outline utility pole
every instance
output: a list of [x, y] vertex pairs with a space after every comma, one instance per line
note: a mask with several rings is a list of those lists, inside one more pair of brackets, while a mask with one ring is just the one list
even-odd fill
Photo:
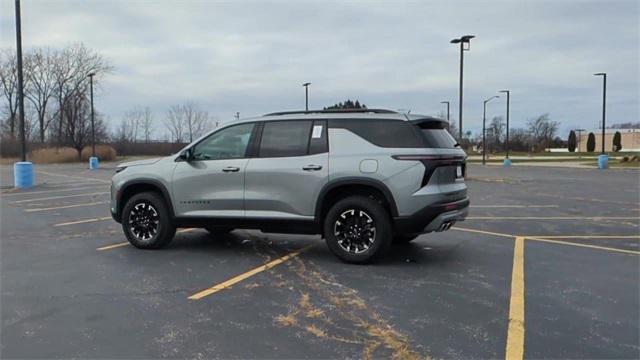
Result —
[[308, 82], [301, 85], [305, 87], [305, 111], [309, 112], [308, 99], [308, 88], [311, 83], [309, 82]]
[[23, 64], [22, 48], [21, 27], [21, 21], [20, 0], [15, 0], [15, 9], [16, 31], [17, 62], [18, 89], [18, 102], [19, 112], [20, 130], [21, 152], [21, 161], [26, 163], [26, 143], [25, 126], [24, 111]]
[[92, 144], [92, 157], [96, 157], [95, 148], [95, 125], [94, 112], [93, 91], [93, 78], [96, 74], [92, 72], [87, 75], [89, 77], [90, 81], [90, 96], [91, 118], [91, 122]]
[[486, 106], [488, 102], [495, 98], [499, 98], [500, 97], [496, 95], [484, 101], [483, 108], [483, 121], [482, 140], [482, 144], [483, 148], [482, 155], [482, 164], [485, 165], [486, 163]]
[[502, 90], [498, 92], [501, 93], [506, 93], [507, 97], [506, 102], [506, 137], [505, 141], [506, 155], [505, 160], [509, 160], [509, 128], [510, 106], [510, 91], [508, 90]]
[[606, 96], [607, 78], [607, 74], [605, 73], [597, 73], [593, 75], [596, 76], [602, 76], [603, 78], [603, 89], [602, 112], [602, 141], [601, 154], [604, 155], [605, 153], [605, 139], [606, 117]]
[[574, 131], [578, 133], [578, 137], [577, 142], [578, 152], [580, 152], [580, 148], [581, 134], [583, 131], [586, 131], [586, 129], [574, 129]]
[[451, 40], [449, 43], [460, 44], [460, 62], [459, 85], [459, 142], [462, 143], [463, 129], [463, 77], [464, 55], [464, 51], [470, 51], [470, 40], [476, 36], [470, 35], [465, 35], [460, 38]]

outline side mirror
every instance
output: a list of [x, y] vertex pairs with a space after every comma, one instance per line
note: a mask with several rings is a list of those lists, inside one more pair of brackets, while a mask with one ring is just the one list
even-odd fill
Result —
[[192, 160], [192, 150], [193, 149], [189, 148], [180, 152], [180, 153], [177, 159], [188, 162]]

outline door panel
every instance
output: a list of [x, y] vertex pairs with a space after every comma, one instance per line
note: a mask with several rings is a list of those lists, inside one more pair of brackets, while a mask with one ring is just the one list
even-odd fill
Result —
[[246, 217], [307, 219], [313, 217], [317, 198], [322, 188], [328, 182], [328, 153], [314, 155], [280, 158], [255, 158], [249, 160], [246, 171], [245, 200]]
[[191, 157], [189, 161], [180, 161], [175, 168], [173, 176], [172, 188], [177, 216], [198, 217], [244, 217], [244, 183], [245, 169], [248, 161], [247, 156], [248, 150], [255, 124], [251, 123], [243, 123], [226, 127], [211, 134], [190, 148]]
[[248, 159], [226, 159], [218, 160], [179, 162], [174, 171], [173, 180], [173, 191], [175, 202], [174, 206], [177, 210], [176, 216], [200, 217], [244, 217], [243, 199], [245, 170]]
[[258, 157], [250, 159], [247, 165], [245, 180], [245, 201], [246, 217], [290, 219], [308, 220], [313, 218], [317, 199], [322, 188], [328, 181], [328, 148], [326, 124], [325, 120], [290, 120], [268, 122], [264, 123], [259, 146]]

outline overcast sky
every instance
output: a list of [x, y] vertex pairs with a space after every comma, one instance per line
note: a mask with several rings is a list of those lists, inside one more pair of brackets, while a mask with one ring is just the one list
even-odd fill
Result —
[[[475, 34], [470, 51], [465, 53], [465, 128], [476, 132], [481, 128], [483, 100], [506, 88], [511, 90], [511, 116], [513, 127], [525, 126], [526, 120], [546, 112], [562, 123], [562, 134], [575, 127], [596, 128], [601, 116], [601, 78], [591, 75], [596, 72], [608, 72], [608, 122], [639, 121], [639, 52], [640, 48], [639, 1], [524, 1], [332, 2], [280, 1], [276, 2], [92, 1], [26, 1], [22, 3], [23, 47], [62, 47], [79, 41], [103, 54], [114, 65], [114, 73], [105, 78], [96, 98], [96, 106], [114, 125], [126, 110], [136, 106], [151, 106], [160, 127], [167, 106], [184, 101], [193, 101], [222, 121], [230, 121], [237, 110], [243, 117], [304, 108], [303, 82], [310, 82], [310, 108], [320, 108], [349, 98], [358, 99], [370, 107], [408, 110], [433, 116], [446, 108], [439, 101], [451, 100], [453, 117], [457, 118], [459, 49], [448, 41], [463, 34]], [[15, 47], [13, 1], [0, 0], [1, 47]], [[502, 98], [488, 105], [488, 117], [505, 114], [505, 103]]]

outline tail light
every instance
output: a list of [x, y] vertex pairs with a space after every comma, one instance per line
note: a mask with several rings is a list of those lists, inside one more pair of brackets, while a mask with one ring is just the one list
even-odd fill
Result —
[[440, 155], [426, 154], [408, 154], [404, 155], [392, 155], [392, 159], [407, 161], [421, 161], [425, 167], [425, 172], [421, 183], [421, 187], [426, 186], [436, 168], [444, 166], [458, 165], [462, 166], [463, 177], [465, 176], [466, 170], [465, 157], [463, 156]]

